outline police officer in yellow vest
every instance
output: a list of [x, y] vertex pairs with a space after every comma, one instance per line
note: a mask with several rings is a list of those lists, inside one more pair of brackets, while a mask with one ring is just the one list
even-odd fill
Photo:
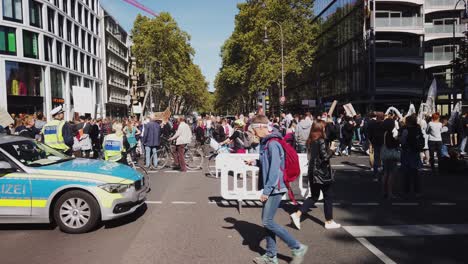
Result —
[[68, 155], [72, 154], [73, 139], [73, 135], [72, 130], [70, 124], [64, 120], [64, 111], [61, 106], [55, 108], [51, 111], [51, 115], [53, 120], [50, 121], [42, 128], [43, 140], [45, 144]]
[[123, 164], [127, 164], [127, 156], [126, 151], [130, 146], [126, 137], [123, 132], [123, 127], [121, 123], [115, 123], [112, 128], [114, 132], [113, 134], [110, 134], [104, 137], [103, 143], [103, 147], [104, 155], [105, 160], [110, 161], [118, 162]]

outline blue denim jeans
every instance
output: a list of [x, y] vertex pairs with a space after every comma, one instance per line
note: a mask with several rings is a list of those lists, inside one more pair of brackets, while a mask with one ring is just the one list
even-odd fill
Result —
[[145, 146], [145, 167], [150, 167], [150, 160], [152, 153], [154, 153], [153, 160], [153, 165], [156, 169], [158, 162], [157, 151], [157, 147], [155, 147]]
[[468, 139], [468, 135], [465, 135], [462, 140], [460, 146], [460, 152], [465, 152], [466, 148], [466, 146]]
[[268, 199], [264, 205], [262, 212], [262, 223], [266, 230], [266, 240], [267, 244], [266, 253], [269, 257], [275, 257], [277, 254], [276, 235], [285, 242], [290, 249], [297, 249], [300, 247], [300, 243], [293, 237], [288, 233], [286, 229], [274, 222], [274, 218], [278, 208], [279, 208], [283, 194], [283, 193], [270, 195]]

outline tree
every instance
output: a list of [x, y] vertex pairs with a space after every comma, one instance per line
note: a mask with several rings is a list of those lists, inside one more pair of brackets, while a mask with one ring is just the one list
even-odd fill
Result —
[[221, 50], [222, 66], [215, 80], [215, 108], [221, 112], [227, 111], [242, 112], [252, 111], [255, 107], [257, 92], [269, 90], [275, 94], [277, 98], [272, 98], [275, 102], [279, 101], [279, 96], [281, 73], [281, 49], [280, 28], [275, 24], [270, 22], [267, 29], [269, 40], [268, 44], [263, 42], [267, 21], [275, 20], [283, 26], [285, 57], [285, 83], [287, 95], [296, 94], [295, 89], [300, 90], [301, 84], [306, 82], [313, 62], [314, 46], [313, 41], [317, 33], [317, 27], [312, 23], [313, 13], [313, 0], [251, 0], [244, 3], [238, 4], [239, 13], [235, 19], [235, 27], [234, 31], [224, 44]]
[[171, 111], [176, 114], [186, 114], [204, 106], [203, 98], [209, 97], [208, 84], [199, 67], [194, 64], [193, 59], [195, 52], [190, 43], [190, 36], [179, 28], [177, 22], [172, 18], [170, 14], [163, 12], [157, 17], [151, 19], [145, 16], [138, 15], [131, 30], [133, 43], [132, 51], [136, 59], [138, 72], [147, 74], [147, 81], [152, 80], [161, 79], [164, 85], [162, 91], [155, 91], [157, 108], [162, 109], [169, 107]]
[[465, 33], [465, 37], [460, 43], [460, 47], [458, 51], [458, 55], [454, 61], [452, 61], [453, 66], [454, 70], [454, 84], [457, 89], [463, 90], [465, 77], [468, 73], [468, 31], [466, 32]]

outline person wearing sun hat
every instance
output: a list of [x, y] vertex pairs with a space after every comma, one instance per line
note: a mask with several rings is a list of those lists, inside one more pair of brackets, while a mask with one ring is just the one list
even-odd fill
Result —
[[61, 105], [51, 110], [52, 120], [45, 124], [42, 129], [43, 139], [45, 144], [68, 155], [71, 155], [72, 147], [74, 142], [72, 130], [69, 124], [64, 119], [64, 111]]

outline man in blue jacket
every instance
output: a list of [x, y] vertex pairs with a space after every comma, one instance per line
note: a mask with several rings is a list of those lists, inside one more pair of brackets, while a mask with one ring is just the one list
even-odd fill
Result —
[[271, 131], [268, 125], [269, 121], [267, 117], [262, 115], [257, 115], [252, 121], [252, 127], [256, 136], [260, 137], [260, 159], [256, 161], [245, 161], [249, 165], [256, 165], [260, 167], [262, 182], [259, 182], [260, 189], [263, 185], [263, 191], [260, 199], [263, 204], [262, 217], [262, 222], [267, 234], [266, 239], [267, 245], [266, 254], [262, 256], [254, 258], [254, 263], [261, 264], [274, 264], [278, 263], [277, 254], [276, 235], [285, 242], [292, 251], [293, 259], [292, 263], [302, 263], [304, 256], [308, 250], [308, 246], [302, 244], [289, 234], [286, 229], [274, 222], [274, 217], [280, 205], [283, 195], [288, 191], [284, 181], [282, 169], [285, 164], [285, 154], [281, 144], [274, 140], [269, 139], [276, 138], [282, 139], [281, 135], [277, 130]]
[[142, 142], [145, 147], [145, 167], [150, 168], [151, 166], [151, 156], [153, 153], [153, 167], [157, 169], [158, 160], [157, 153], [157, 149], [160, 145], [161, 128], [157, 121], [154, 112], [150, 117], [150, 123], [145, 124], [143, 134]]

